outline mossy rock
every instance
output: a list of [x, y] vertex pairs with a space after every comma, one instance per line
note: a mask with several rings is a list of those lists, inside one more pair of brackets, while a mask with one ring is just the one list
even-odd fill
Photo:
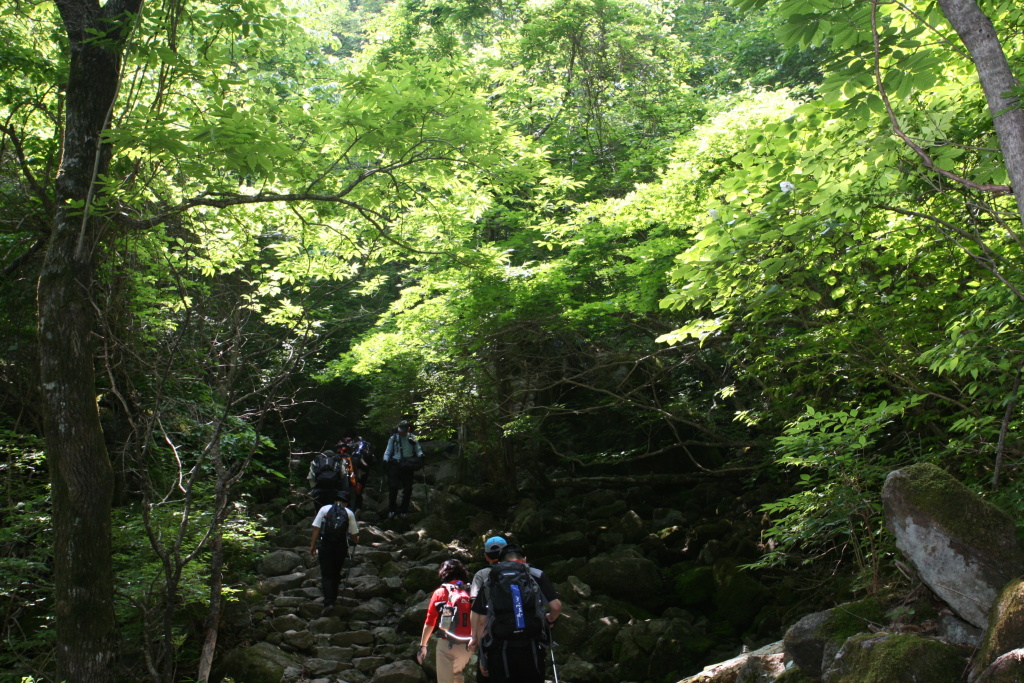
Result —
[[715, 594], [716, 618], [727, 622], [740, 633], [751, 625], [763, 606], [771, 598], [768, 589], [747, 573], [740, 570], [736, 562], [730, 558], [716, 562], [713, 568], [713, 575], [715, 586]]
[[861, 634], [852, 637], [844, 644], [824, 678], [827, 683], [919, 683], [925, 681], [929, 683], [959, 683], [967, 661], [956, 648], [937, 640], [913, 634]]
[[1024, 572], [1024, 555], [1016, 539], [1013, 520], [1001, 510], [983, 499], [940, 468], [926, 462], [892, 472], [887, 476], [882, 495], [887, 526], [895, 536], [897, 547], [917, 569], [923, 581], [963, 619], [980, 628], [987, 627], [989, 610], [1008, 581]]
[[1009, 582], [1004, 588], [990, 613], [989, 627], [983, 644], [972, 665], [972, 678], [977, 677], [1001, 655], [1012, 650], [1024, 647], [1024, 579], [1018, 578]]
[[300, 661], [268, 643], [258, 643], [250, 647], [238, 648], [225, 654], [218, 665], [216, 680], [227, 678], [248, 683], [279, 683], [286, 668], [299, 665]]
[[689, 567], [676, 575], [673, 581], [674, 591], [679, 599], [679, 604], [686, 607], [712, 604], [716, 594], [716, 585], [713, 567], [688, 565]]
[[884, 609], [880, 601], [874, 598], [868, 598], [863, 600], [844, 604], [831, 609], [805, 616], [788, 629], [784, 637], [784, 643], [787, 659], [791, 660], [809, 675], [820, 676], [824, 665], [831, 661], [833, 656], [850, 637], [868, 631], [870, 625], [879, 625], [885, 620]]
[[812, 677], [797, 666], [792, 666], [775, 679], [775, 683], [819, 683], [821, 679], [816, 677]]

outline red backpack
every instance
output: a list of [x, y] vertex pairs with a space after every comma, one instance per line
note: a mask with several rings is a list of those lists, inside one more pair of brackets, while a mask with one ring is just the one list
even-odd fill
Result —
[[472, 603], [468, 589], [463, 582], [442, 584], [448, 591], [447, 601], [439, 610], [440, 617], [438, 626], [448, 637], [463, 641], [469, 641], [471, 634], [470, 614]]

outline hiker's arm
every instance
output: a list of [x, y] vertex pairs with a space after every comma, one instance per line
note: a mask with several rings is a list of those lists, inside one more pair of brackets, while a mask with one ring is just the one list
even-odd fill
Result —
[[427, 653], [427, 645], [431, 634], [434, 629], [434, 625], [426, 622], [423, 627], [421, 635], [420, 644], [416, 657], [418, 663], [422, 665], [424, 659]]
[[553, 624], [558, 619], [563, 607], [561, 601], [557, 598], [552, 600], [548, 603], [549, 611], [546, 617], [549, 624]]
[[320, 528], [315, 526], [314, 525], [313, 530], [312, 538], [310, 546], [310, 551], [311, 555], [316, 556], [317, 552], [317, 543], [320, 533]]
[[484, 634], [485, 615], [473, 611], [470, 613], [471, 637], [468, 646], [471, 651], [476, 651]]
[[358, 534], [350, 534], [350, 543], [353, 547], [354, 546], [358, 545], [359, 541], [359, 537]]

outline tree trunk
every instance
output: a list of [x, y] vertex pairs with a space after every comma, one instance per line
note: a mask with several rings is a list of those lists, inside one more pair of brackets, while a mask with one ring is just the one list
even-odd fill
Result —
[[1020, 108], [1018, 100], [1010, 91], [1020, 86], [1009, 65], [997, 34], [991, 21], [974, 0], [939, 0], [938, 4], [965, 45], [976, 68], [990, 111], [1020, 215], [1024, 221], [1024, 112]]
[[[102, 9], [96, 0], [57, 0], [69, 41], [70, 57], [62, 160], [56, 181], [56, 213], [38, 284], [38, 337], [47, 457], [52, 483], [54, 573], [57, 628], [57, 680], [96, 683], [113, 680], [114, 626], [110, 509], [113, 490], [113, 476], [99, 418], [94, 364], [95, 310], [92, 295], [98, 238], [96, 221], [83, 221], [82, 210], [90, 196], [95, 172], [104, 173], [110, 150], [101, 150], [99, 144], [117, 89], [124, 38], [125, 11], [138, 11], [139, 0], [109, 0]], [[100, 39], [88, 31], [106, 33], [107, 40]]]

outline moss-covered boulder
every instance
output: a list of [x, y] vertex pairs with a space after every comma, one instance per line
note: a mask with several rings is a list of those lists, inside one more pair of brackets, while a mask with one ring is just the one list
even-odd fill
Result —
[[957, 648], [937, 640], [913, 634], [859, 634], [847, 640], [822, 678], [823, 683], [950, 683], [959, 683], [967, 661]]
[[258, 643], [250, 647], [237, 648], [226, 653], [216, 667], [217, 674], [216, 680], [227, 678], [248, 683], [279, 683], [287, 667], [301, 665], [299, 660], [268, 643]]
[[990, 613], [989, 627], [982, 646], [973, 661], [971, 679], [976, 679], [998, 658], [1005, 653], [1024, 647], [1024, 579], [1018, 578], [1009, 582], [1004, 588]]
[[687, 607], [709, 605], [713, 602], [716, 590], [714, 571], [710, 566], [698, 566], [692, 563], [681, 563], [673, 580], [674, 591], [679, 600], [679, 604]]
[[916, 567], [923, 581], [961, 617], [979, 628], [987, 627], [989, 611], [1003, 586], [1012, 578], [1024, 572], [1024, 555], [1015, 537], [1013, 521], [998, 508], [982, 499], [941, 469], [931, 464], [919, 464], [892, 472], [887, 476], [882, 495], [887, 526], [895, 536], [897, 547]]
[[688, 620], [680, 618], [668, 619], [651, 619], [642, 621], [636, 620], [621, 628], [616, 636], [613, 649], [614, 658], [621, 671], [627, 672], [631, 680], [664, 680], [671, 674], [679, 674], [693, 667], [695, 662], [714, 645], [713, 639]]
[[650, 599], [655, 599], [662, 595], [662, 580], [659, 566], [634, 550], [627, 549], [610, 554], [601, 554], [591, 559], [579, 572], [579, 578], [596, 590], [616, 598], [643, 602]]
[[811, 677], [819, 677], [848, 638], [868, 630], [871, 624], [881, 624], [884, 619], [884, 610], [879, 602], [873, 598], [844, 604], [828, 610], [805, 616], [787, 630], [783, 639], [786, 658]]
[[733, 627], [737, 633], [741, 633], [751, 625], [762, 607], [771, 598], [766, 587], [747, 573], [739, 569], [736, 561], [732, 559], [722, 559], [713, 565], [713, 575], [715, 586], [715, 595], [714, 602], [716, 609], [715, 616]]

